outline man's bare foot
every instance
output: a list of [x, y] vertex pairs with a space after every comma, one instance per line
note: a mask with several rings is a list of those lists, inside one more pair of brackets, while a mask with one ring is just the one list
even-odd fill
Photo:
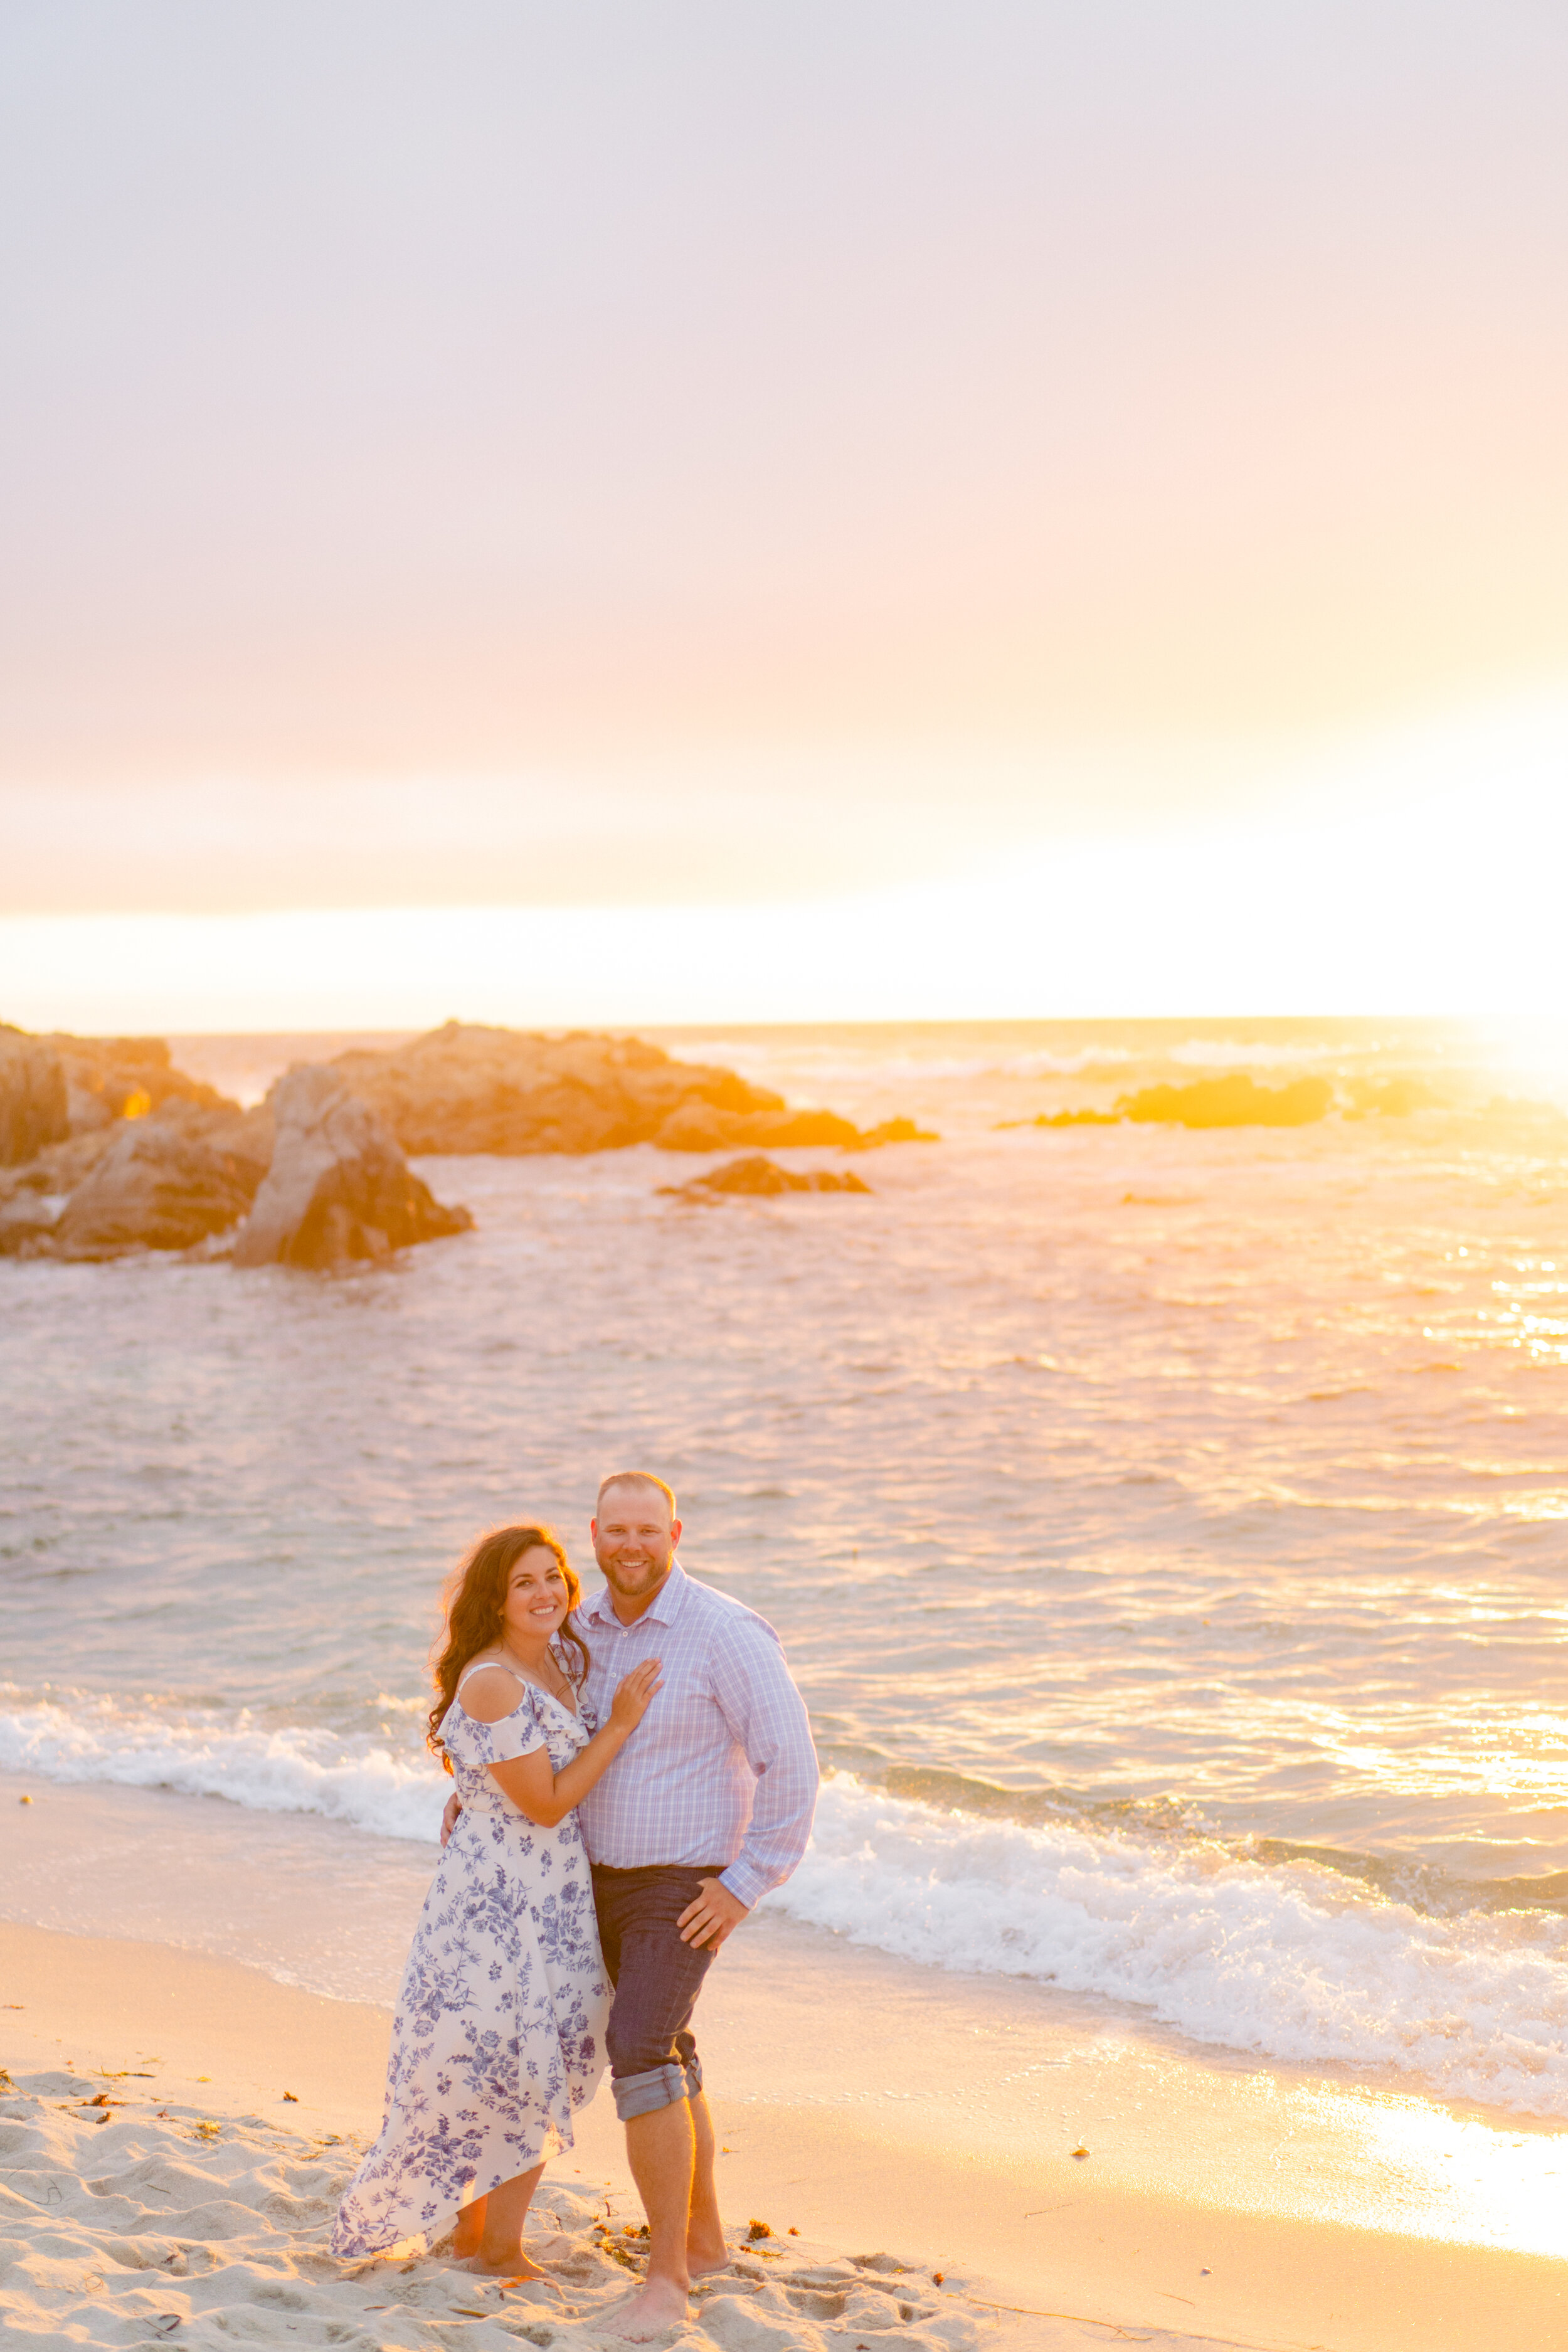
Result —
[[721, 2235], [716, 2233], [713, 2239], [688, 2237], [687, 2258], [689, 2275], [693, 2280], [726, 2270], [731, 2267], [733, 2258]]
[[597, 2323], [600, 2334], [631, 2343], [651, 2343], [675, 2326], [684, 2326], [689, 2316], [686, 2292], [668, 2278], [653, 2278], [626, 2305]]

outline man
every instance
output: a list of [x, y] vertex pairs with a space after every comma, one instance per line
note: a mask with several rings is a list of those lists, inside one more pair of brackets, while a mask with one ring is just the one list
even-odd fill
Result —
[[626, 2341], [644, 2342], [685, 2321], [690, 2279], [727, 2265], [714, 2180], [715, 2139], [690, 2024], [700, 1987], [716, 1952], [763, 1895], [795, 1870], [808, 1841], [819, 1775], [804, 1705], [788, 1674], [776, 1633], [758, 1614], [686, 1575], [674, 1558], [682, 1530], [671, 1488], [650, 1474], [633, 1471], [603, 1481], [590, 1534], [606, 1587], [579, 1612], [592, 1660], [585, 1695], [602, 1722], [619, 1681], [645, 1660], [660, 1660], [662, 1683], [642, 1722], [580, 1808], [606, 1965], [615, 1990], [607, 2034], [613, 2091], [651, 2234], [647, 2284], [611, 2325]]

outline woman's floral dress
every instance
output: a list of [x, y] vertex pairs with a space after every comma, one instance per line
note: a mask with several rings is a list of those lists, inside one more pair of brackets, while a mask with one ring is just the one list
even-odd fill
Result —
[[457, 1696], [442, 1728], [463, 1811], [439, 1864], [416, 1928], [395, 2008], [382, 2132], [342, 2197], [331, 2245], [339, 2257], [379, 2252], [417, 2235], [431, 2242], [448, 2229], [469, 2191], [477, 2197], [574, 2144], [572, 2112], [591, 2099], [602, 2072], [610, 1990], [599, 1947], [588, 1864], [574, 1810], [553, 1830], [534, 1825], [502, 1792], [487, 1766], [545, 1748], [557, 1772], [584, 1746], [593, 1727], [542, 1689], [526, 1683], [517, 1709], [489, 1726], [472, 1719]]

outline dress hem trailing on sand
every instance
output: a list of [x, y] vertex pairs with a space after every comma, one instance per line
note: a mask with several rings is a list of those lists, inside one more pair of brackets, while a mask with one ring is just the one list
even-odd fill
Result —
[[552, 1830], [538, 1827], [502, 1794], [488, 1766], [545, 1748], [557, 1772], [584, 1747], [593, 1727], [542, 1689], [527, 1684], [516, 1710], [490, 1726], [475, 1721], [457, 1697], [442, 1728], [464, 1811], [439, 1864], [416, 1927], [395, 2006], [382, 2133], [343, 2194], [331, 2245], [338, 2257], [380, 2252], [416, 2238], [439, 2238], [464, 2203], [574, 2145], [572, 2115], [591, 2098], [603, 2070], [609, 1989], [596, 1935], [589, 1867], [574, 1811]]

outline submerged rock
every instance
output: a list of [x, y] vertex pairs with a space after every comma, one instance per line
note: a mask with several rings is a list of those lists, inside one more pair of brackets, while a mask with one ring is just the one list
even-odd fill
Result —
[[1078, 1126], [1121, 1124], [1124, 1114], [1118, 1112], [1108, 1113], [1086, 1108], [1060, 1111], [1053, 1114], [1040, 1113], [1032, 1118], [1012, 1119], [994, 1123], [996, 1132], [1025, 1128], [1067, 1128]]
[[844, 1192], [868, 1194], [872, 1189], [852, 1171], [816, 1171], [802, 1173], [786, 1170], [760, 1153], [737, 1159], [695, 1178], [683, 1186], [660, 1186], [659, 1193], [687, 1199], [710, 1199], [724, 1193], [772, 1196], [790, 1192]]
[[859, 1148], [876, 1148], [885, 1145], [904, 1142], [935, 1143], [942, 1139], [935, 1131], [921, 1129], [914, 1120], [900, 1116], [883, 1122], [863, 1133]]
[[297, 1066], [275, 1084], [267, 1099], [277, 1133], [270, 1165], [234, 1248], [234, 1263], [241, 1267], [278, 1263], [316, 1270], [331, 1270], [353, 1262], [383, 1260], [397, 1249], [469, 1230], [473, 1221], [466, 1208], [442, 1206], [407, 1166], [402, 1150], [369, 1103], [353, 1095], [334, 1066]]
[[11, 1167], [28, 1162], [47, 1146], [67, 1138], [69, 1129], [67, 1078], [61, 1058], [47, 1042], [7, 1026], [0, 1026], [0, 1166]]
[[1114, 1110], [1132, 1121], [1174, 1123], [1196, 1129], [1251, 1126], [1292, 1127], [1321, 1120], [1331, 1106], [1333, 1089], [1326, 1079], [1308, 1076], [1279, 1089], [1260, 1088], [1249, 1076], [1237, 1075], [1198, 1081], [1184, 1087], [1156, 1086], [1120, 1098]]
[[1442, 1107], [1445, 1098], [1418, 1076], [1407, 1075], [1384, 1079], [1356, 1078], [1350, 1081], [1352, 1107], [1344, 1116], [1352, 1118], [1372, 1115], [1404, 1118], [1419, 1109]]
[[868, 1135], [831, 1111], [791, 1110], [780, 1096], [720, 1066], [682, 1063], [641, 1039], [581, 1032], [561, 1036], [451, 1023], [391, 1052], [349, 1051], [330, 1065], [353, 1092], [378, 1113], [404, 1150], [416, 1154], [589, 1152], [650, 1142], [664, 1150], [704, 1152], [744, 1143], [769, 1146], [827, 1145], [857, 1150], [876, 1143], [924, 1139], [909, 1120], [891, 1120]]
[[271, 1150], [271, 1120], [264, 1112], [241, 1112], [236, 1106], [215, 1108], [175, 1097], [156, 1113], [121, 1123], [106, 1134], [95, 1165], [72, 1192], [49, 1237], [49, 1254], [70, 1259], [104, 1259], [141, 1249], [170, 1251], [187, 1249], [233, 1226], [246, 1214], [266, 1171]]

